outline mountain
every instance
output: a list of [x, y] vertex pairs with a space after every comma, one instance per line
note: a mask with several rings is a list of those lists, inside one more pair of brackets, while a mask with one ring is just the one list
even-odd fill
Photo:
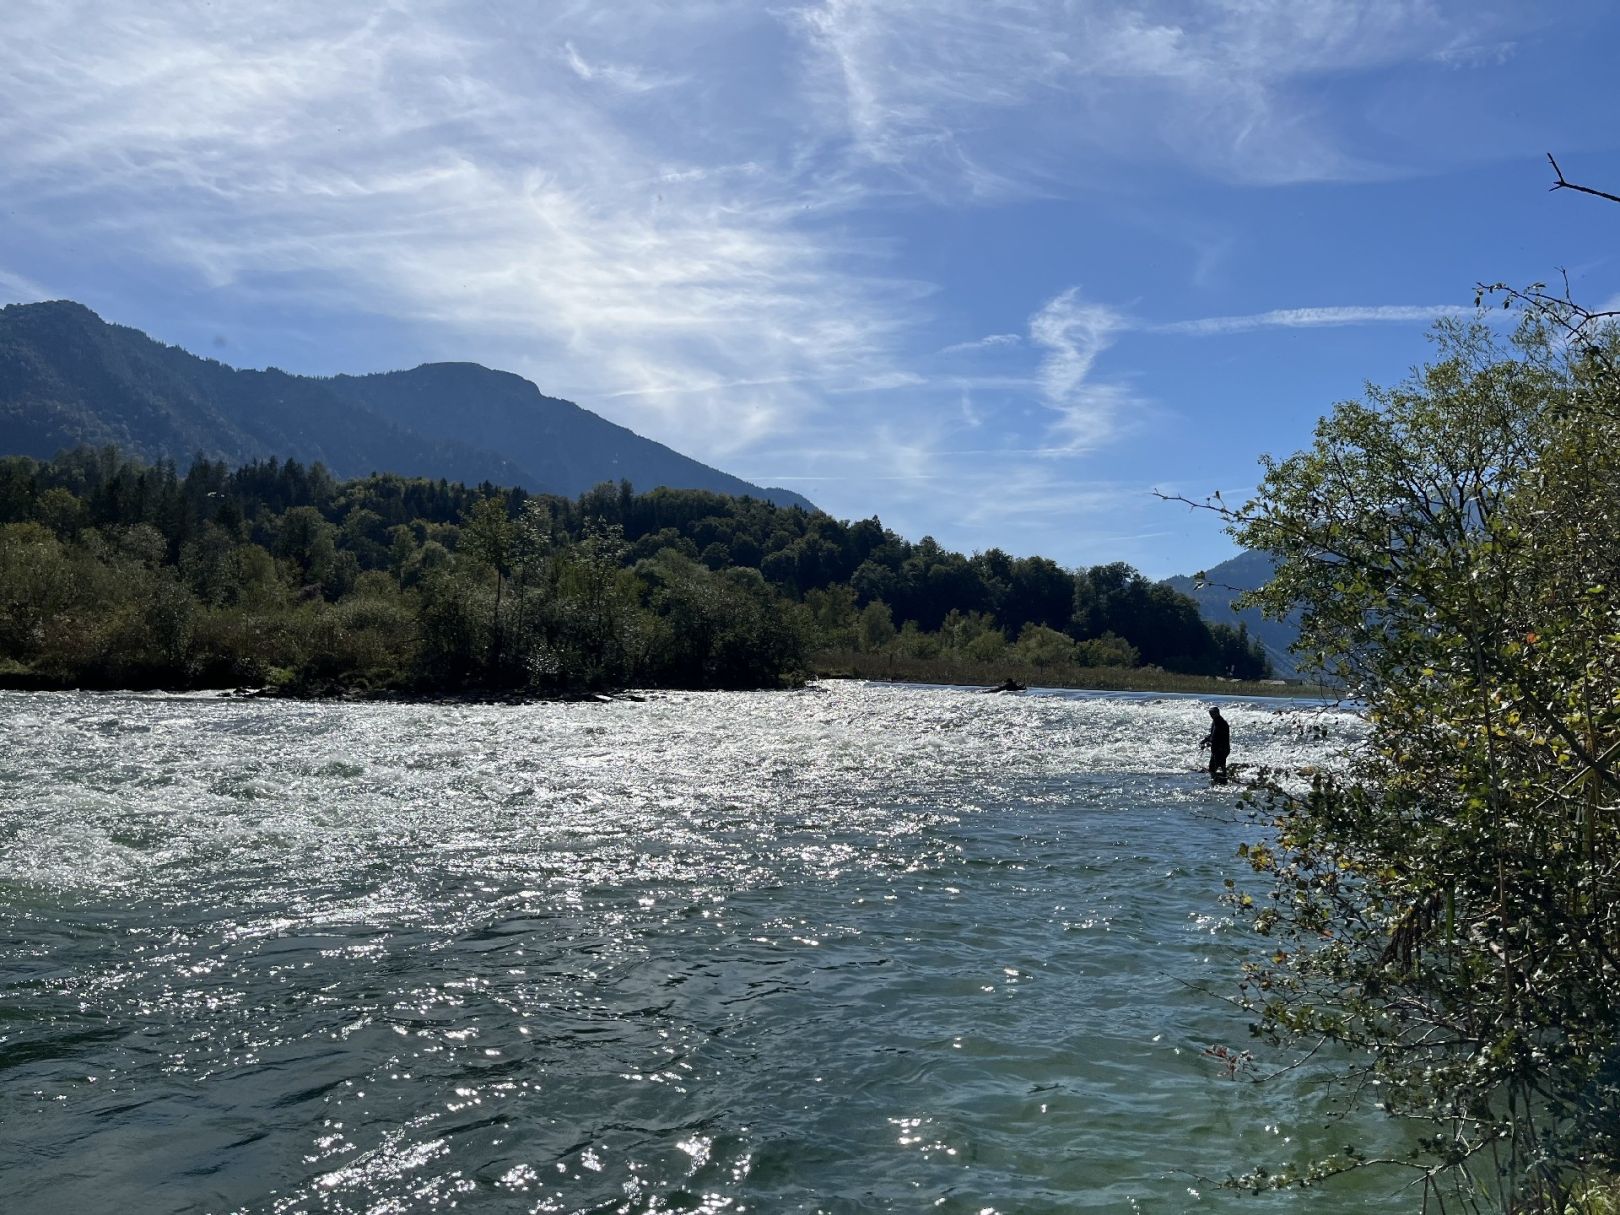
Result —
[[1271, 578], [1277, 561], [1269, 553], [1248, 551], [1206, 570], [1202, 581], [1184, 575], [1164, 580], [1172, 589], [1195, 599], [1206, 622], [1246, 626], [1249, 635], [1263, 646], [1277, 675], [1289, 679], [1297, 675], [1297, 660], [1288, 649], [1298, 637], [1297, 623], [1292, 619], [1281, 622], [1266, 618], [1255, 609], [1235, 610], [1231, 604], [1242, 592], [1260, 587]]
[[427, 364], [410, 371], [325, 378], [291, 375], [276, 369], [242, 370], [155, 341], [136, 329], [107, 323], [89, 309], [69, 300], [0, 308], [0, 451], [46, 458], [67, 447], [112, 445], [147, 460], [170, 459], [183, 466], [199, 454], [234, 465], [272, 456], [322, 463], [339, 478], [384, 471], [477, 484], [484, 481], [573, 496], [603, 481], [629, 480], [640, 491], [662, 486], [709, 490], [816, 510], [812, 503], [788, 490], [755, 486], [622, 428], [570, 402], [546, 396], [521, 377], [468, 363]]
[[514, 374], [471, 363], [435, 363], [408, 370], [357, 376], [339, 375], [321, 382], [338, 397], [387, 417], [421, 435], [441, 441], [457, 440], [488, 451], [499, 451], [524, 468], [545, 490], [573, 497], [604, 481], [626, 479], [639, 489], [660, 487], [705, 489], [733, 496], [752, 496], [783, 505], [817, 509], [802, 496], [780, 488], [762, 488], [702, 464], [606, 420], [572, 402], [543, 395], [534, 384]]

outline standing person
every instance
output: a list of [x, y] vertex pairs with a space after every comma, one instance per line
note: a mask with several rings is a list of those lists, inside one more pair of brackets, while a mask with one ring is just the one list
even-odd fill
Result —
[[1208, 748], [1210, 752], [1208, 769], [1213, 781], [1217, 783], [1225, 783], [1227, 779], [1227, 761], [1230, 750], [1230, 730], [1228, 722], [1222, 717], [1218, 707], [1211, 707], [1208, 711], [1211, 718], [1210, 732], [1199, 742], [1200, 749]]

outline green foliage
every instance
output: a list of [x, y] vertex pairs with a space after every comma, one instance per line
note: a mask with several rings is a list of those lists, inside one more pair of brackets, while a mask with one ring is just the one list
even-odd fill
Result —
[[[1514, 350], [1502, 350], [1484, 326], [1441, 326], [1441, 359], [1404, 384], [1340, 406], [1320, 423], [1311, 449], [1267, 464], [1257, 499], [1226, 515], [1240, 544], [1278, 556], [1274, 579], [1252, 598], [1275, 617], [1298, 610], [1304, 656], [1366, 703], [1370, 744], [1343, 781], [1317, 775], [1308, 794], [1274, 788], [1262, 803], [1270, 837], [1246, 856], [1272, 884], [1270, 898], [1236, 900], [1271, 944], [1248, 968], [1244, 991], [1265, 1036], [1343, 1045], [1360, 1061], [1354, 1091], [1373, 1094], [1386, 1112], [1426, 1128], [1401, 1162], [1420, 1171], [1428, 1197], [1444, 1207], [1560, 1211], [1588, 1177], [1620, 1171], [1620, 667], [1620, 421], [1614, 334], [1555, 341], [1542, 314], [1527, 318]], [[1308, 1171], [1245, 1180], [1267, 1186], [1310, 1175]]]
[[858, 616], [854, 589], [846, 584], [836, 584], [829, 587], [812, 589], [805, 594], [804, 603], [814, 630], [813, 637], [815, 646], [822, 649], [849, 648], [855, 644]]
[[999, 661], [1017, 633], [1029, 663], [1062, 665], [1083, 652], [1099, 663], [1144, 659], [1213, 674], [1264, 675], [1264, 660], [1245, 640], [1202, 624], [1190, 602], [1121, 565], [1068, 572], [1047, 559], [949, 553], [930, 538], [912, 546], [871, 519], [849, 523], [755, 499], [662, 489], [637, 496], [626, 483], [601, 485], [575, 501], [389, 474], [340, 483], [321, 467], [271, 459], [235, 469], [201, 459], [186, 472], [129, 461], [113, 450], [77, 449], [49, 461], [0, 458], [0, 656], [12, 684], [81, 685], [267, 683], [300, 693], [453, 690], [571, 693], [636, 683], [766, 687], [798, 676], [811, 651], [849, 648], [929, 660]]
[[858, 622], [857, 635], [860, 647], [867, 652], [882, 650], [894, 641], [896, 634], [892, 613], [887, 604], [880, 600], [874, 600], [862, 610]]
[[23, 662], [39, 653], [46, 642], [47, 627], [60, 620], [74, 596], [74, 575], [71, 561], [54, 533], [38, 523], [24, 522], [0, 526], [0, 642], [7, 656]]
[[774, 683], [784, 676], [794, 676], [802, 669], [809, 622], [805, 614], [783, 611], [775, 595], [756, 571], [737, 569], [715, 572], [674, 550], [666, 550], [653, 559], [638, 563], [634, 572], [645, 588], [645, 600], [655, 619], [649, 624], [657, 638], [643, 662], [653, 682], [702, 687], [745, 688]]
[[958, 648], [956, 653], [972, 661], [989, 663], [999, 661], [1005, 656], [1007, 645], [1004, 635], [998, 629], [989, 629], [974, 636]]
[[938, 635], [924, 632], [915, 621], [906, 621], [889, 644], [895, 652], [912, 658], [930, 658], [937, 657], [941, 651]]
[[1084, 666], [1129, 668], [1139, 664], [1140, 656], [1136, 648], [1113, 632], [1106, 632], [1099, 637], [1088, 639], [1078, 644], [1076, 658], [1078, 664]]
[[1569, 1197], [1562, 1215], [1620, 1215], [1620, 1184], [1611, 1178], [1594, 1180], [1580, 1185]]
[[1077, 656], [1077, 647], [1075, 642], [1065, 634], [1040, 624], [1030, 623], [1024, 626], [1013, 649], [1014, 654], [1018, 661], [1039, 668], [1074, 664]]

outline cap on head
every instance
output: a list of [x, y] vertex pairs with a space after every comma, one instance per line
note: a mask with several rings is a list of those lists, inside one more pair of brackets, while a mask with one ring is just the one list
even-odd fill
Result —
[[1213, 706], [1208, 709], [1209, 714], [1212, 716], [1219, 716], [1219, 708], [1214, 706]]

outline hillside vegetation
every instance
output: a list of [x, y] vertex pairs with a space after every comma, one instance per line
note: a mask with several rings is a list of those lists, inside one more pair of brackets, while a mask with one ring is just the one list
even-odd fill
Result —
[[909, 544], [873, 519], [851, 523], [746, 497], [663, 489], [636, 495], [627, 483], [600, 486], [575, 499], [387, 474], [339, 482], [322, 467], [272, 459], [235, 469], [202, 459], [182, 475], [170, 464], [144, 465], [109, 449], [80, 449], [44, 462], [25, 457], [0, 458], [0, 679], [14, 687], [268, 685], [303, 695], [341, 691], [570, 693], [622, 686], [762, 687], [801, 677], [820, 649], [1043, 667], [1152, 667], [1195, 674], [1257, 679], [1267, 673], [1264, 656], [1241, 631], [1205, 625], [1192, 601], [1120, 563], [1071, 572], [1042, 557], [1013, 558], [997, 550], [965, 557], [926, 539]]

